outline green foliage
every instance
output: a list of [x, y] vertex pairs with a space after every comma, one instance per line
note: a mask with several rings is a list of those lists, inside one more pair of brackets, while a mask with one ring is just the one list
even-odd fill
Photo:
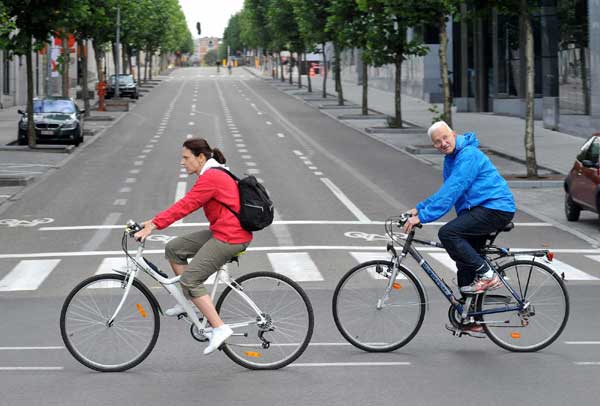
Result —
[[249, 47], [268, 47], [272, 41], [271, 34], [268, 29], [268, 19], [267, 14], [270, 6], [271, 0], [244, 0], [244, 6], [241, 13], [240, 28], [240, 38], [242, 43]]
[[272, 39], [271, 43], [271, 47], [276, 50], [282, 50], [286, 49], [292, 51], [304, 52], [305, 46], [304, 40], [300, 33], [299, 27], [292, 6], [292, 0], [270, 0], [270, 7], [267, 14], [268, 28], [271, 34]]
[[223, 35], [223, 39], [225, 46], [229, 46], [231, 54], [234, 54], [238, 51], [242, 51], [244, 47], [241, 37], [241, 27], [240, 23], [241, 19], [241, 13], [239, 12], [230, 17], [228, 24], [225, 30]]
[[294, 13], [299, 29], [301, 37], [305, 39], [306, 43], [311, 44], [321, 44], [333, 39], [333, 35], [326, 30], [327, 22], [330, 14], [328, 10], [331, 4], [332, 0], [289, 0], [292, 5]]

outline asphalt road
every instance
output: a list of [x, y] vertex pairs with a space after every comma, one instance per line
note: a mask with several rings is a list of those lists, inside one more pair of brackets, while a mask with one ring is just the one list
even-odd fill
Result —
[[[600, 250], [567, 227], [518, 211], [515, 230], [500, 237], [500, 245], [522, 248], [551, 247], [556, 253], [555, 267], [565, 274], [571, 299], [571, 315], [567, 328], [554, 344], [539, 353], [519, 354], [504, 351], [487, 339], [455, 338], [444, 329], [448, 304], [422, 272], [418, 271], [429, 291], [430, 306], [422, 330], [407, 346], [389, 354], [368, 354], [348, 345], [336, 330], [331, 313], [331, 296], [338, 279], [351, 267], [368, 258], [385, 253], [384, 219], [411, 207], [438, 187], [441, 176], [439, 170], [348, 128], [242, 70], [216, 75], [214, 69], [178, 69], [164, 82], [137, 103], [136, 109], [56, 172], [31, 189], [1, 215], [20, 222], [0, 225], [0, 385], [2, 405], [197, 404], [201, 402], [229, 405], [284, 404], [288, 405], [407, 404], [422, 405], [477, 403], [488, 404], [563, 405], [574, 400], [583, 405], [596, 404], [600, 391], [600, 320], [597, 316]], [[67, 294], [79, 281], [99, 271], [112, 258], [120, 258], [121, 225], [129, 219], [146, 220], [175, 201], [195, 180], [182, 173], [178, 163], [182, 144], [188, 135], [203, 137], [223, 151], [234, 173], [253, 173], [265, 183], [277, 207], [277, 223], [258, 233], [233, 276], [252, 271], [274, 269], [297, 279], [310, 296], [315, 312], [316, 325], [311, 345], [297, 362], [280, 371], [258, 372], [243, 369], [220, 353], [203, 357], [203, 346], [192, 339], [186, 323], [164, 317], [157, 347], [143, 363], [128, 372], [107, 374], [94, 372], [77, 363], [63, 346], [58, 326], [60, 308]], [[168, 238], [206, 227], [201, 211], [159, 233], [146, 245], [150, 258], [165, 270], [168, 266], [161, 253]], [[426, 258], [450, 284], [454, 274], [446, 259], [437, 252], [424, 250]], [[434, 240], [440, 224], [424, 227], [420, 236]], [[172, 300], [157, 290], [156, 294], [163, 307], [171, 306]], [[279, 268], [275, 253], [290, 265]], [[28, 281], [19, 277], [35, 269]]]

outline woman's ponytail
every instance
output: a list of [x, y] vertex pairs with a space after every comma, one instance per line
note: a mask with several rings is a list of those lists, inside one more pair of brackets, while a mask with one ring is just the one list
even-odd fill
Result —
[[213, 148], [212, 151], [212, 156], [215, 160], [221, 164], [225, 164], [226, 163], [226, 159], [221, 151], [217, 148]]

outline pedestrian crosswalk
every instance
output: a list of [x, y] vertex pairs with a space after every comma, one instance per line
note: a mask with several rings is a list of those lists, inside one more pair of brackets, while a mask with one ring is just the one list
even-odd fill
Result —
[[[314, 252], [273, 252], [257, 253], [251, 261], [247, 262], [240, 268], [244, 271], [259, 270], [272, 270], [282, 274], [298, 282], [316, 283], [325, 281], [334, 284], [353, 266], [371, 260], [389, 260], [391, 255], [383, 251], [347, 251], [333, 255]], [[76, 282], [88, 276], [109, 273], [125, 268], [127, 265], [125, 257], [110, 256], [91, 260], [97, 264], [86, 263], [85, 269], [92, 271], [87, 275], [81, 273], [81, 267], [68, 263], [75, 260], [69, 257], [50, 259], [24, 259], [12, 265], [12, 269], [0, 267], [0, 292], [33, 291], [43, 289], [53, 275], [70, 270], [77, 269], [77, 274], [71, 282]], [[555, 259], [549, 265], [567, 281], [600, 281], [600, 269], [597, 265], [600, 260], [600, 255], [572, 255], [577, 265]], [[455, 262], [445, 252], [428, 252], [423, 255], [430, 264], [442, 277], [452, 276], [457, 272]], [[426, 279], [413, 263], [409, 267]], [[214, 275], [205, 283], [214, 284]], [[379, 274], [373, 272], [372, 278], [382, 278]], [[110, 282], [106, 282], [102, 287], [111, 287]]]

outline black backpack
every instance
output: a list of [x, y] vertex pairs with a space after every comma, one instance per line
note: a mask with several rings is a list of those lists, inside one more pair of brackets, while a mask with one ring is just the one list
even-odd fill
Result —
[[237, 182], [240, 198], [240, 212], [237, 213], [227, 205], [221, 202], [220, 203], [239, 219], [241, 226], [246, 230], [251, 232], [260, 230], [272, 224], [274, 216], [274, 206], [264, 186], [252, 175], [240, 179], [228, 170], [221, 167], [213, 168], [220, 170], [230, 175]]

